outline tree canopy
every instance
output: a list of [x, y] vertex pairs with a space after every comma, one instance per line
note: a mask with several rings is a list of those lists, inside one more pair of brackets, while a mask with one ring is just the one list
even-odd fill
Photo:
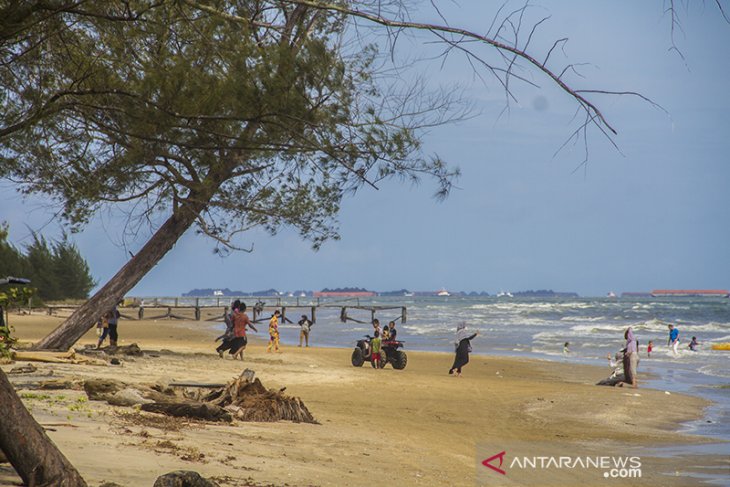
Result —
[[64, 206], [63, 215], [72, 225], [81, 225], [103, 205], [125, 203], [134, 218], [150, 219], [185, 204], [198, 203], [197, 229], [228, 246], [233, 234], [261, 225], [274, 234], [282, 224], [292, 225], [316, 246], [337, 235], [334, 220], [344, 193], [391, 176], [415, 178], [425, 174], [437, 177], [440, 196], [446, 194], [457, 171], [446, 167], [438, 158], [422, 156], [416, 130], [419, 124], [435, 122], [439, 114], [417, 115], [407, 93], [387, 99], [373, 80], [374, 46], [350, 53], [343, 38], [344, 16], [281, 2], [216, 2], [208, 9], [191, 7], [188, 2], [82, 2], [59, 13], [42, 7], [29, 18], [39, 23], [7, 43], [2, 80], [4, 95], [3, 173], [22, 183], [23, 191], [46, 193]]

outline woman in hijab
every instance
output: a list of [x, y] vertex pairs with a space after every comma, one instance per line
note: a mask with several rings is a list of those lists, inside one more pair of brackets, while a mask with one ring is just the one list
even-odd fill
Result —
[[638, 347], [638, 343], [631, 327], [628, 327], [624, 335], [626, 342], [626, 346], [624, 350], [623, 364], [624, 372], [624, 382], [617, 384], [619, 386], [629, 385], [634, 388], [637, 388]]
[[462, 367], [466, 365], [469, 361], [469, 353], [471, 350], [470, 340], [474, 339], [477, 336], [478, 332], [469, 335], [466, 329], [466, 323], [462, 323], [457, 326], [457, 330], [455, 344], [456, 349], [454, 362], [448, 374], [454, 374], [456, 371], [456, 377], [461, 377]]

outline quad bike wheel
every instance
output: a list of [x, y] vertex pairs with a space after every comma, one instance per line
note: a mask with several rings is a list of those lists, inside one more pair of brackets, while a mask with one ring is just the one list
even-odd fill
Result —
[[352, 365], [356, 367], [360, 367], [363, 365], [364, 361], [363, 353], [362, 351], [359, 347], [355, 347], [352, 354], [351, 359]]
[[391, 362], [394, 369], [402, 370], [406, 367], [407, 363], [407, 356], [405, 352], [399, 350], [394, 352], [393, 351], [393, 356]]

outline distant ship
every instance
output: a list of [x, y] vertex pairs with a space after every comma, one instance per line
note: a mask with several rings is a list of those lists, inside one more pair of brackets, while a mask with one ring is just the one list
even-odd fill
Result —
[[616, 298], [617, 296], [614, 291], [609, 291], [607, 295], [608, 298]]
[[500, 297], [513, 297], [513, 294], [510, 292], [501, 291], [495, 296]]
[[726, 298], [730, 297], [730, 291], [726, 290], [654, 290], [650, 293], [652, 297], [717, 297]]
[[224, 294], [222, 290], [214, 290], [213, 295], [216, 296], [223, 296]]
[[437, 292], [437, 296], [446, 297], [450, 296], [451, 295], [446, 289], [442, 288], [441, 290]]

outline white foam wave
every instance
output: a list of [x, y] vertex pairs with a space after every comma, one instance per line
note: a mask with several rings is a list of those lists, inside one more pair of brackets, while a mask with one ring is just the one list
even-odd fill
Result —
[[719, 364], [712, 364], [710, 365], [706, 365], [698, 369], [699, 372], [705, 375], [713, 376], [715, 377], [730, 378], [730, 369], [723, 365]]

